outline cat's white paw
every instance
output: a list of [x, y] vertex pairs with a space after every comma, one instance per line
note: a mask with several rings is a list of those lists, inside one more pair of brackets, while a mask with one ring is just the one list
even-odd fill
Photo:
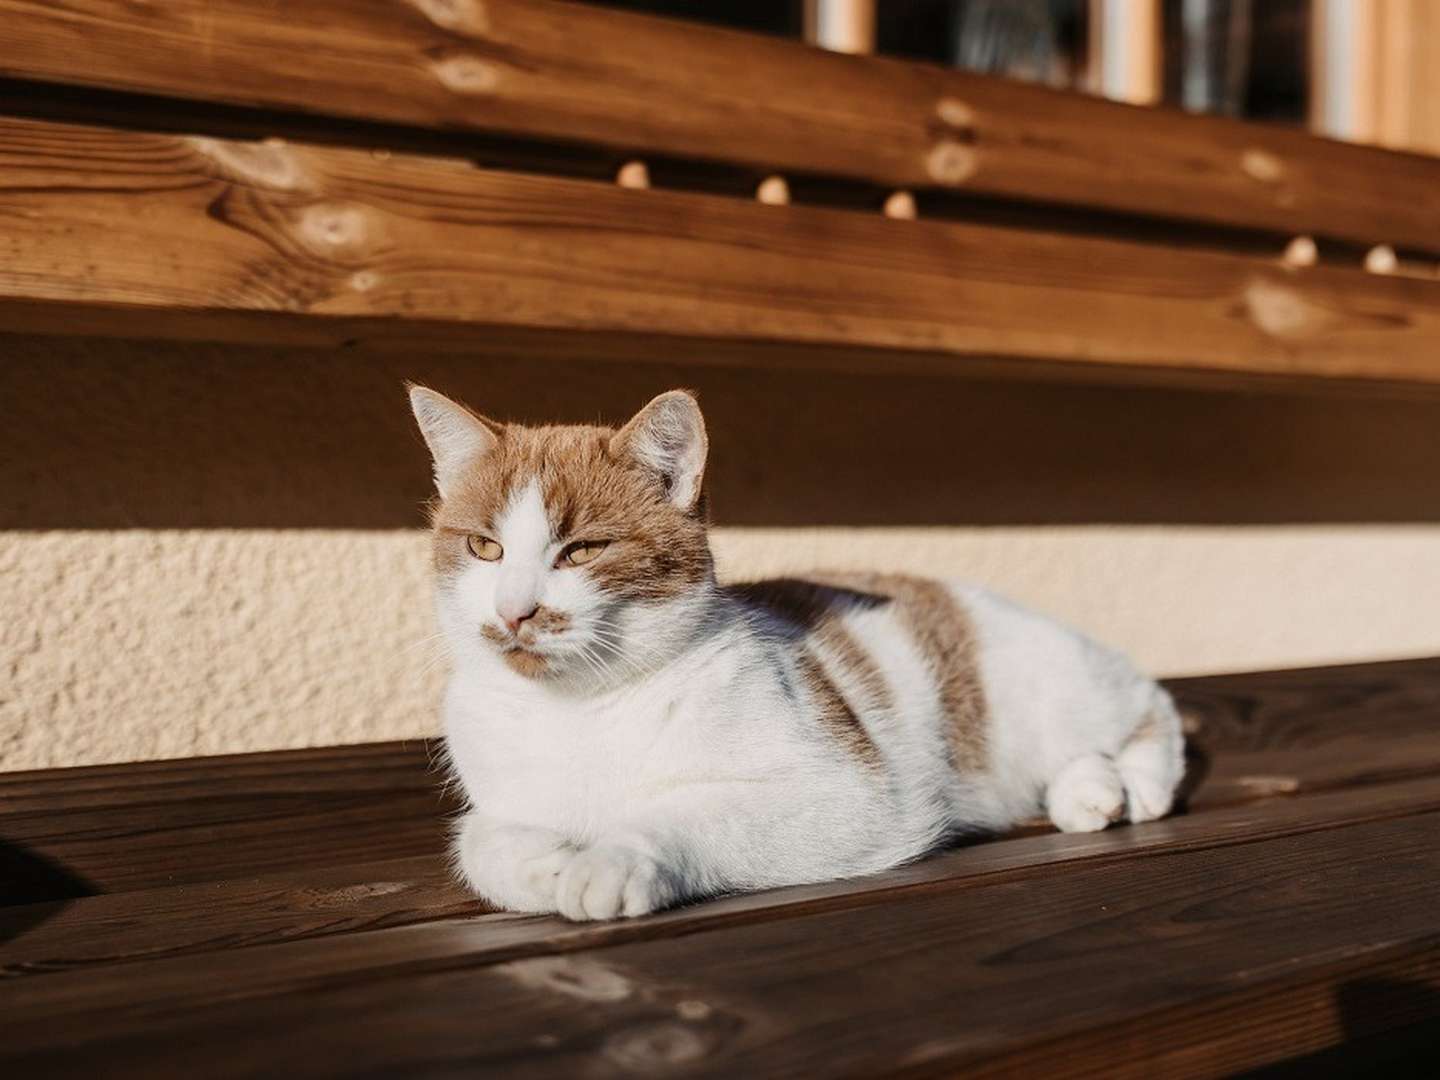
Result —
[[547, 830], [513, 826], [497, 826], [472, 813], [466, 818], [456, 839], [456, 853], [460, 871], [467, 884], [478, 895], [505, 910], [530, 913], [547, 913], [557, 911], [557, 888], [560, 875], [578, 852], [558, 835]]
[[1136, 770], [1124, 769], [1122, 764], [1122, 771], [1127, 797], [1127, 819], [1133, 823], [1147, 822], [1165, 817], [1171, 810], [1174, 800], [1174, 782], [1167, 777], [1162, 777]]
[[1099, 832], [1122, 817], [1126, 805], [1125, 790], [1119, 774], [1111, 760], [1100, 755], [1092, 755], [1074, 760], [1064, 767], [1051, 783], [1046, 796], [1047, 810], [1053, 824], [1063, 832]]
[[577, 856], [577, 850], [566, 845], [530, 858], [522, 859], [514, 874], [520, 893], [520, 904], [510, 909], [530, 912], [552, 912], [558, 910], [557, 898], [559, 877], [563, 871]]
[[567, 918], [578, 921], [630, 917], [646, 914], [663, 906], [668, 901], [659, 866], [648, 855], [628, 847], [617, 845], [598, 845], [576, 855], [560, 874], [557, 891], [558, 910]]

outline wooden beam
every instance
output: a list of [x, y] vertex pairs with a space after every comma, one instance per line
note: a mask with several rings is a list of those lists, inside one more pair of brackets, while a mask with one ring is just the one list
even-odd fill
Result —
[[915, 359], [957, 374], [985, 370], [988, 362], [1023, 375], [1031, 364], [1132, 375], [1308, 378], [1432, 385], [1440, 381], [1440, 283], [1321, 267], [1298, 270], [1280, 260], [980, 225], [899, 221], [863, 214], [479, 170], [464, 162], [267, 143], [245, 143], [11, 120], [0, 125], [0, 329], [265, 342], [519, 348], [613, 355], [613, 334], [631, 359], [684, 359], [688, 343], [720, 343], [740, 363], [749, 347], [791, 349], [822, 366], [833, 350]]
[[[0, 0], [6, 47], [0, 51], [0, 76], [299, 113], [600, 146], [628, 156], [658, 155], [733, 163], [767, 173], [823, 174], [905, 189], [941, 188], [1428, 250], [1440, 252], [1440, 162], [1332, 142], [1302, 133], [1159, 109], [1140, 109], [997, 79], [875, 57], [846, 56], [776, 39], [548, 0], [311, 0], [278, 13], [271, 0], [171, 0], [161, 5], [105, 0]], [[29, 86], [14, 107], [39, 107], [44, 91]], [[274, 134], [284, 117], [264, 117]]]

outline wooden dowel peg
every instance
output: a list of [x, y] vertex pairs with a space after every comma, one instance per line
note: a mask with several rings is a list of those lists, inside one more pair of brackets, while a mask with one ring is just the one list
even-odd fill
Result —
[[1399, 261], [1393, 248], [1388, 245], [1377, 245], [1369, 250], [1365, 256], [1364, 265], [1367, 271], [1377, 274], [1394, 274], [1399, 267]]
[[1318, 250], [1315, 242], [1310, 236], [1299, 236], [1294, 238], [1288, 243], [1282, 256], [1282, 261], [1286, 266], [1295, 268], [1310, 267], [1316, 265], [1318, 258]]
[[899, 220], [915, 220], [918, 215], [916, 202], [912, 193], [906, 190], [898, 190], [891, 193], [884, 202], [883, 212], [886, 217]]
[[756, 198], [761, 204], [781, 206], [790, 204], [790, 193], [788, 184], [784, 177], [777, 175], [771, 175], [762, 180], [756, 189]]
[[616, 173], [616, 183], [623, 188], [639, 190], [649, 189], [650, 185], [650, 178], [647, 165], [644, 161], [632, 160], [624, 163]]

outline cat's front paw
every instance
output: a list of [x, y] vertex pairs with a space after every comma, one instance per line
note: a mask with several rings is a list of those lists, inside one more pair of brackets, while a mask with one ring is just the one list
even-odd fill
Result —
[[545, 830], [510, 826], [496, 826], [471, 813], [465, 821], [456, 840], [456, 857], [461, 874], [473, 892], [505, 910], [529, 913], [547, 913], [557, 911], [556, 895], [560, 874], [578, 853], [557, 834]]
[[664, 875], [655, 860], [642, 852], [626, 846], [601, 844], [576, 855], [560, 873], [556, 896], [560, 913], [571, 920], [592, 920], [643, 915], [665, 906], [672, 898], [664, 882]]

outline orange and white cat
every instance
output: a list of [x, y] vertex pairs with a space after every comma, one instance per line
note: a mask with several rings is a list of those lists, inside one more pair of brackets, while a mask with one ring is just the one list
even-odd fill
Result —
[[636, 916], [696, 897], [869, 874], [915, 859], [958, 835], [1003, 830], [1043, 809], [1062, 831], [1098, 830], [1123, 817], [1138, 823], [1167, 814], [1183, 769], [1182, 727], [1169, 695], [1120, 654], [973, 585], [897, 575], [834, 575], [724, 587], [715, 580], [701, 492], [708, 442], [699, 406], [685, 391], [659, 395], [619, 430], [590, 426], [526, 427], [487, 420], [428, 388], [413, 387], [411, 405], [433, 457], [439, 496], [433, 518], [438, 617], [454, 667], [444, 705], [448, 752], [470, 803], [454, 839], [457, 867], [472, 890], [503, 908], [589, 919]]

